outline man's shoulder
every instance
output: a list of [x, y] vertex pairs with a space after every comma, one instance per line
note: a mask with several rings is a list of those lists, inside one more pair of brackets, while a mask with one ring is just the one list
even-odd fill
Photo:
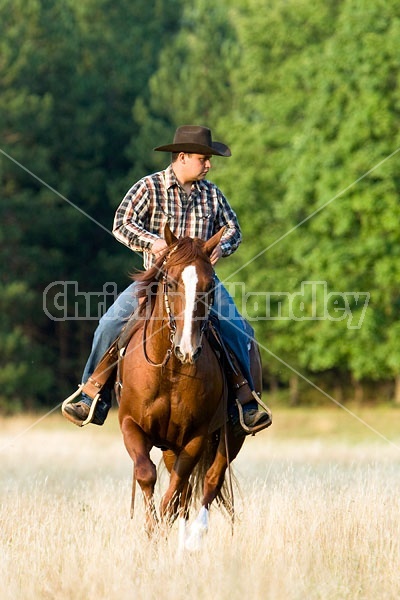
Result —
[[215, 189], [219, 190], [218, 186], [213, 182], [207, 179], [202, 179], [198, 181], [200, 188], [204, 187], [208, 189]]
[[166, 171], [162, 170], [163, 171], [158, 171], [144, 176], [141, 180], [138, 181], [142, 183], [143, 184], [151, 184], [158, 183], [164, 180]]
[[164, 175], [165, 171], [160, 171], [150, 174], [146, 175], [141, 178], [133, 184], [129, 191], [132, 195], [140, 190], [144, 191], [146, 190], [150, 191], [157, 187], [161, 186], [162, 182], [164, 179]]
[[204, 179], [197, 182], [200, 190], [203, 190], [210, 194], [219, 195], [219, 196], [223, 196], [223, 194], [219, 187], [213, 182], [209, 180], [205, 179]]

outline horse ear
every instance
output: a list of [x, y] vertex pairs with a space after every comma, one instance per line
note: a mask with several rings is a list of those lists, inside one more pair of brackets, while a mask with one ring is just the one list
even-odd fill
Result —
[[174, 244], [178, 241], [178, 238], [174, 235], [169, 226], [166, 222], [164, 229], [164, 238], [168, 246], [170, 246]]
[[205, 241], [204, 248], [205, 252], [210, 256], [215, 247], [218, 245], [222, 237], [226, 227], [222, 227], [219, 231], [206, 242]]

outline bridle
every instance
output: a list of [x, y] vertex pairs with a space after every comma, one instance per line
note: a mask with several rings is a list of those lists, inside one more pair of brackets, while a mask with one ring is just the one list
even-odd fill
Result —
[[[176, 245], [165, 257], [160, 269], [162, 275], [163, 293], [164, 307], [167, 315], [168, 321], [167, 325], [169, 329], [170, 333], [169, 337], [170, 345], [162, 362], [160, 363], [156, 363], [149, 358], [146, 347], [147, 343], [147, 328], [150, 317], [146, 318], [143, 329], [143, 349], [145, 358], [148, 364], [153, 366], [162, 368], [166, 366], [173, 352], [175, 335], [177, 330], [175, 317], [171, 309], [168, 293], [168, 272], [166, 265], [172, 253], [176, 250]], [[214, 301], [215, 287], [214, 287], [208, 292], [209, 298], [206, 314], [204, 316], [200, 332], [200, 349], [202, 344], [203, 336], [208, 326], [209, 320], [209, 315]]]

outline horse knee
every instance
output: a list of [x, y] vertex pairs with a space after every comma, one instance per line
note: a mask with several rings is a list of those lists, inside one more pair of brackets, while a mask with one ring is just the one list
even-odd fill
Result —
[[206, 474], [204, 482], [204, 495], [203, 502], [205, 506], [209, 506], [218, 494], [221, 489], [224, 482], [226, 469], [226, 463], [221, 460], [216, 464], [212, 465]]
[[222, 470], [224, 471], [207, 473], [207, 474], [205, 478], [205, 487], [210, 488], [214, 489], [219, 488], [222, 484], [224, 480], [225, 470]]
[[138, 459], [135, 465], [135, 476], [137, 481], [142, 489], [147, 488], [153, 489], [156, 481], [157, 474], [155, 465], [151, 461]]

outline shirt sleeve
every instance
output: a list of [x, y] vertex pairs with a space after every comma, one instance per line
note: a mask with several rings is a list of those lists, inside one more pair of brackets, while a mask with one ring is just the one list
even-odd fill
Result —
[[221, 239], [220, 246], [224, 257], [228, 256], [234, 252], [238, 247], [242, 240], [242, 236], [241, 231], [237, 217], [226, 198], [221, 191], [217, 188], [218, 200], [218, 206], [219, 208], [217, 217], [215, 230], [218, 231], [221, 227], [225, 226], [225, 231]]
[[160, 237], [148, 231], [149, 219], [149, 215], [151, 208], [151, 197], [145, 181], [141, 180], [130, 189], [122, 201], [116, 212], [113, 227], [113, 233], [117, 240], [124, 244], [134, 251], [138, 251], [149, 250], [154, 242]]

